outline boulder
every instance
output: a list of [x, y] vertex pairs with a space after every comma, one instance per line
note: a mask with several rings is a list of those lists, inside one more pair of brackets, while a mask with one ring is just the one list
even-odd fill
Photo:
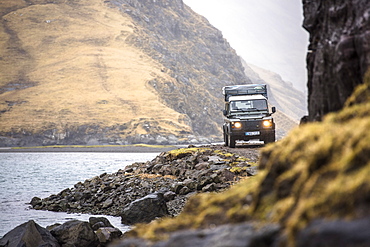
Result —
[[107, 218], [103, 217], [90, 217], [89, 220], [89, 222], [93, 229], [95, 231], [102, 227], [109, 227], [114, 228], [112, 224], [111, 224]]
[[163, 217], [169, 215], [165, 199], [163, 193], [159, 192], [155, 192], [157, 193], [150, 194], [140, 199], [134, 201], [127, 206], [123, 211], [121, 215], [121, 223], [129, 225], [143, 222], [148, 223], [158, 217]]
[[58, 241], [51, 235], [49, 231], [44, 228], [40, 226], [32, 220], [18, 226], [6, 234], [0, 241], [0, 246], [9, 247], [16, 247], [20, 246], [25, 247], [42, 246], [55, 247], [59, 247]]
[[72, 220], [52, 229], [51, 233], [58, 241], [62, 246], [88, 247], [95, 247], [99, 245], [99, 240], [97, 236], [91, 226], [90, 223], [77, 220]]
[[122, 233], [119, 229], [111, 227], [101, 227], [103, 228], [99, 228], [96, 232], [96, 234], [100, 242], [100, 244], [104, 246], [113, 241], [119, 239], [122, 234]]

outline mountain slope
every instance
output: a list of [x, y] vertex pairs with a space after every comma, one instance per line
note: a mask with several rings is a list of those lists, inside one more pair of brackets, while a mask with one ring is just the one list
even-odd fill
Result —
[[246, 75], [240, 58], [223, 37], [220, 31], [215, 28], [204, 18], [194, 12], [180, 0], [169, 1], [163, 0], [152, 1], [140, 0], [80, 0], [68, 1], [29, 0], [25, 1], [0, 1], [0, 146], [71, 144], [140, 143], [158, 143], [167, 144], [212, 141], [221, 141], [221, 133], [223, 101], [221, 88], [226, 85], [253, 83]]
[[[215, 84], [231, 83], [237, 77], [248, 80], [241, 72], [239, 59], [222, 36], [219, 31], [210, 26], [206, 20], [197, 15], [179, 1], [166, 5], [165, 1], [152, 2], [147, 6], [138, 1], [79, 1], [27, 1], [1, 2], [1, 17], [0, 104], [0, 131], [3, 136], [21, 138], [34, 136], [25, 142], [39, 142], [43, 139], [44, 144], [57, 143], [115, 142], [119, 140], [127, 142], [151, 141], [157, 142], [170, 135], [178, 141], [192, 133], [209, 136], [218, 132], [218, 124], [212, 119], [215, 113], [221, 115], [219, 111], [220, 103], [214, 103], [210, 94], [204, 85], [205, 79], [212, 77]], [[213, 36], [217, 33], [217, 39], [221, 44], [217, 51], [210, 49], [210, 41], [200, 35], [202, 31], [207, 31], [207, 35]], [[174, 25], [172, 32], [153, 25], [145, 26], [147, 19], [153, 16], [158, 19], [158, 23]], [[214, 58], [214, 51], [231, 58], [233, 63], [210, 65]], [[227, 71], [233, 71], [223, 77], [228, 82], [222, 82], [209, 70], [223, 68]], [[180, 38], [174, 36], [178, 31], [176, 25], [180, 25], [182, 30], [197, 38], [198, 44], [186, 37]], [[191, 57], [201, 49], [208, 53], [203, 57]], [[157, 10], [150, 16], [141, 13], [150, 9]], [[186, 16], [180, 22], [177, 10]], [[197, 75], [201, 69], [203, 80]], [[214, 84], [212, 89], [221, 86]]]
[[294, 88], [292, 84], [284, 81], [281, 76], [275, 73], [251, 64], [248, 64], [243, 61], [244, 66], [246, 75], [251, 79], [253, 83], [261, 83], [266, 84], [270, 87], [268, 87], [270, 97], [269, 98], [270, 103], [277, 107], [278, 110], [284, 113], [297, 123], [299, 122], [302, 117], [306, 114], [307, 105], [304, 93]]

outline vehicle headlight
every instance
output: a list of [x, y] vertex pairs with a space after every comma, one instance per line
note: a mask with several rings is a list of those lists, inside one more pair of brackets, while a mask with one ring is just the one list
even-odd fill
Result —
[[262, 122], [263, 126], [263, 127], [268, 128], [268, 127], [272, 127], [272, 121], [270, 120], [265, 120]]
[[240, 129], [242, 127], [242, 123], [240, 122], [233, 122], [232, 124], [232, 128], [236, 129]]

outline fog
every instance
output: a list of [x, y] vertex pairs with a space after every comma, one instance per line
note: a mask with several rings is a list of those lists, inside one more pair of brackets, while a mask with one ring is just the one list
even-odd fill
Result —
[[303, 17], [302, 4], [300, 0], [202, 0], [183, 0], [185, 4], [191, 7], [197, 13], [207, 18], [210, 23], [218, 29], [222, 31], [224, 37], [236, 51], [246, 62], [277, 73], [281, 75], [283, 79], [293, 83], [294, 87], [305, 92], [307, 79], [306, 66], [306, 52], [308, 44], [308, 34], [302, 27]]

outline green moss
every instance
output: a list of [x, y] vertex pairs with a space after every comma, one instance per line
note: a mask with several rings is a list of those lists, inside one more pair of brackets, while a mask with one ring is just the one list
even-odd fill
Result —
[[[218, 225], [256, 219], [267, 222], [277, 222], [281, 224], [287, 234], [290, 246], [294, 246], [294, 238], [296, 233], [314, 219], [360, 218], [369, 215], [370, 187], [369, 179], [370, 175], [370, 75], [370, 71], [364, 87], [360, 86], [349, 100], [345, 109], [337, 113], [329, 114], [321, 123], [310, 123], [295, 129], [285, 138], [272, 145], [268, 145], [262, 150], [259, 166], [262, 170], [256, 176], [244, 180], [223, 193], [213, 194], [199, 194], [191, 198], [182, 213], [176, 219], [168, 219], [133, 229], [136, 235], [153, 239], [178, 229], [207, 227], [212, 224]], [[244, 168], [233, 167], [235, 172]], [[157, 234], [149, 236], [149, 232]]]

